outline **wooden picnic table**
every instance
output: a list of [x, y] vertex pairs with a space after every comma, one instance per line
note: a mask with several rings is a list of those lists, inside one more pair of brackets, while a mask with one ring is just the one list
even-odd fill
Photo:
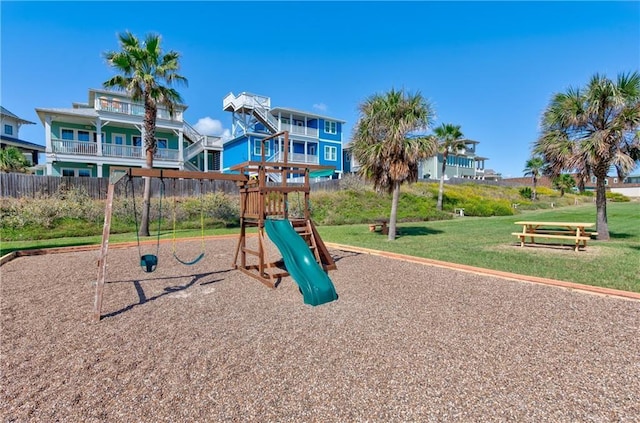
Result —
[[578, 251], [580, 246], [586, 247], [587, 241], [590, 240], [592, 235], [597, 235], [593, 232], [587, 232], [586, 229], [594, 227], [596, 223], [576, 222], [523, 221], [518, 221], [513, 223], [522, 226], [522, 231], [511, 233], [520, 239], [521, 247], [523, 247], [527, 238], [534, 244], [536, 238], [559, 239], [563, 240], [565, 239], [575, 241], [575, 251]]

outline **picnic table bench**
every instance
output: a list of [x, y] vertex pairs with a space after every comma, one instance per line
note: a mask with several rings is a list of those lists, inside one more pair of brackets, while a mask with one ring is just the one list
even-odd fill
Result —
[[521, 247], [524, 247], [527, 237], [533, 245], [536, 238], [550, 239], [571, 240], [574, 244], [574, 250], [578, 251], [580, 247], [586, 248], [587, 242], [593, 236], [598, 233], [585, 231], [595, 225], [594, 223], [572, 222], [553, 222], [531, 221], [518, 221], [513, 223], [522, 226], [522, 231], [511, 233], [519, 238]]
[[369, 231], [373, 232], [378, 230], [379, 229], [382, 234], [387, 235], [388, 233], [387, 219], [379, 219], [374, 222], [376, 223], [369, 224]]

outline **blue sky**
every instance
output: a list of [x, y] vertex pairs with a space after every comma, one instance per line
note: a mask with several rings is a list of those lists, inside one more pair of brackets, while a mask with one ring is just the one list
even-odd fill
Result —
[[97, 88], [113, 75], [102, 56], [105, 51], [118, 49], [117, 33], [129, 30], [141, 38], [151, 31], [162, 35], [164, 49], [181, 52], [182, 73], [190, 84], [179, 89], [188, 107], [185, 120], [220, 136], [231, 127], [231, 114], [221, 110], [224, 95], [245, 91], [271, 97], [272, 105], [319, 113], [347, 121], [345, 142], [349, 140], [358, 115], [357, 105], [369, 96], [395, 88], [420, 93], [433, 103], [436, 114], [435, 124], [458, 123], [466, 137], [480, 142], [476, 153], [490, 159], [485, 165], [508, 177], [520, 177], [538, 131], [539, 117], [554, 93], [585, 84], [595, 72], [614, 78], [619, 73], [640, 69], [640, 2], [338, 2], [170, 2], [55, 2], [1, 1], [1, 11], [1, 105], [21, 117], [38, 123], [21, 127], [20, 138], [44, 145], [44, 129], [35, 112], [34, 108], [71, 107], [72, 102], [87, 102], [89, 88]]

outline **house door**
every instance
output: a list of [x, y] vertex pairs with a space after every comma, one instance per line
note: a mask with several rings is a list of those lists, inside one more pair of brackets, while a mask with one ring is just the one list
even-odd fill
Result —
[[113, 153], [114, 155], [119, 157], [123, 156], [124, 152], [122, 147], [125, 143], [125, 135], [121, 134], [113, 134], [112, 139], [114, 145], [114, 149]]

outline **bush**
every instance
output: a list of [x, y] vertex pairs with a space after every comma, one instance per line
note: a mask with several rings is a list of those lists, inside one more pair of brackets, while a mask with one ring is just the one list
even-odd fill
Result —
[[532, 188], [530, 187], [524, 187], [519, 190], [520, 195], [525, 199], [531, 199], [533, 194]]
[[615, 202], [630, 202], [630, 198], [620, 193], [613, 192], [607, 191], [606, 193], [606, 197], [608, 201]]

